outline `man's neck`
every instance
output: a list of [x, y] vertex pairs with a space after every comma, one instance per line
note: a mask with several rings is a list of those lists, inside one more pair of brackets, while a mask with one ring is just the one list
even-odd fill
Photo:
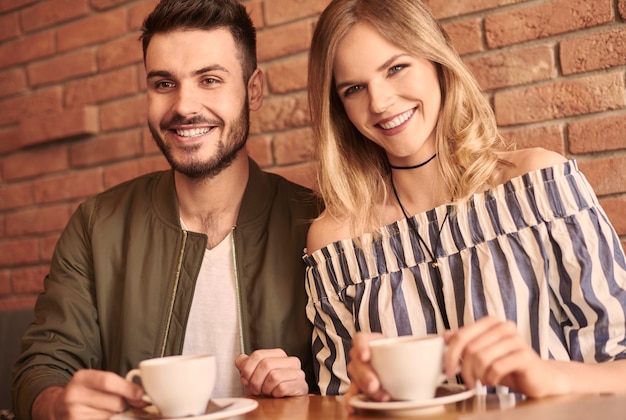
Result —
[[247, 155], [243, 152], [235, 159], [231, 165], [213, 178], [201, 180], [191, 179], [179, 173], [175, 173], [175, 180], [179, 206], [180, 216], [189, 230], [205, 234], [208, 236], [207, 248], [211, 249], [221, 242], [236, 224], [242, 198], [247, 184], [249, 173], [249, 165]]

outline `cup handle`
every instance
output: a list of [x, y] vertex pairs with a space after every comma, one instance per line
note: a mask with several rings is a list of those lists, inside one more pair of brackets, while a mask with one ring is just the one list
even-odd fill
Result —
[[[133, 369], [127, 373], [125, 377], [126, 380], [130, 382], [134, 382], [134, 379], [137, 378], [141, 379], [141, 374], [139, 369]], [[146, 394], [144, 389], [144, 394], [142, 397], [142, 401], [143, 401], [149, 404], [154, 404], [148, 394]]]

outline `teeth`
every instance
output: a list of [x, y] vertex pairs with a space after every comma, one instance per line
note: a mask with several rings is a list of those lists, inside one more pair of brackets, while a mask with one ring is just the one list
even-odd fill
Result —
[[384, 129], [390, 129], [394, 128], [398, 126], [406, 121], [413, 115], [414, 111], [412, 108], [411, 110], [407, 111], [390, 121], [379, 125]]
[[177, 135], [181, 136], [182, 137], [193, 137], [202, 135], [208, 132], [210, 130], [207, 128], [193, 128], [195, 129], [176, 130]]

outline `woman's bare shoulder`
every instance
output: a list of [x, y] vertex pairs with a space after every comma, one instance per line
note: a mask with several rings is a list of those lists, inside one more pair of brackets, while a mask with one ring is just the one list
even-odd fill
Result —
[[533, 171], [554, 166], [567, 161], [567, 158], [556, 152], [539, 147], [500, 152], [499, 157], [503, 160], [510, 163], [510, 165], [500, 165], [497, 173], [498, 183], [503, 183], [511, 179]]
[[313, 221], [309, 229], [307, 239], [307, 252], [309, 255], [325, 246], [342, 239], [350, 238], [350, 223], [345, 220], [340, 220], [333, 216], [328, 211], [324, 211], [317, 219]]

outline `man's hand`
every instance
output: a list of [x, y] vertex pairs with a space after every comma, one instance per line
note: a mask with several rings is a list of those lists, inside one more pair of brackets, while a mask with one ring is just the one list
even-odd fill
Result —
[[35, 399], [32, 409], [32, 416], [34, 420], [45, 419], [63, 420], [68, 419], [107, 419], [116, 414], [124, 411], [128, 404], [137, 407], [141, 407], [147, 404], [141, 400], [144, 393], [143, 389], [138, 385], [128, 381], [114, 373], [96, 370], [85, 369], [77, 371], [65, 387], [50, 387], [41, 392]]
[[288, 357], [281, 348], [258, 350], [249, 355], [242, 354], [235, 360], [235, 364], [240, 373], [240, 377], [246, 395], [264, 395], [278, 397], [304, 395], [308, 394], [308, 385], [305, 379], [305, 374], [301, 368], [300, 360], [296, 357]]

